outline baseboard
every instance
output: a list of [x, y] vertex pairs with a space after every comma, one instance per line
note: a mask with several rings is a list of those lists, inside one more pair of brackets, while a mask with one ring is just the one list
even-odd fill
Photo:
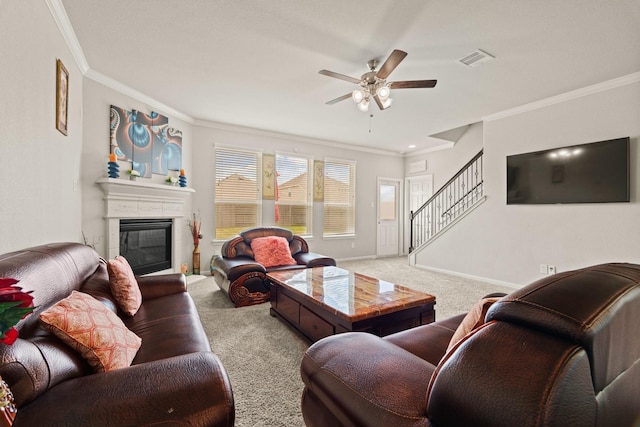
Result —
[[424, 270], [456, 276], [468, 279], [480, 281], [501, 286], [510, 287], [508, 288], [518, 289], [522, 287], [522, 285], [497, 280], [469, 274], [432, 267], [425, 266], [414, 264], [413, 267]]
[[336, 259], [337, 264], [338, 263], [341, 262], [354, 261], [370, 259], [376, 259], [376, 256], [374, 255], [370, 255], [368, 256], [356, 257], [348, 258], [344, 258]]

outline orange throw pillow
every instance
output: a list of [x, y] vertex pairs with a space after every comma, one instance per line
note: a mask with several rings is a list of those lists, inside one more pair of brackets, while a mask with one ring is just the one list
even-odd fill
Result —
[[275, 266], [296, 265], [297, 263], [292, 257], [288, 242], [286, 238], [277, 236], [265, 236], [267, 237], [254, 238], [251, 242], [251, 247], [254, 253], [254, 259], [266, 268]]
[[450, 341], [447, 351], [448, 351], [453, 347], [468, 334], [485, 323], [485, 317], [487, 312], [491, 305], [502, 298], [499, 297], [492, 297], [490, 298], [483, 298], [474, 304], [454, 333]]
[[100, 302], [88, 294], [76, 291], [72, 291], [71, 295], [57, 303], [38, 316], [45, 327], [82, 356], [96, 372], [104, 372], [130, 366], [141, 344], [141, 338], [127, 328], [119, 317]]
[[115, 259], [109, 260], [107, 264], [111, 291], [119, 306], [127, 315], [132, 316], [136, 314], [142, 303], [142, 297], [137, 280], [126, 258], [118, 255]]

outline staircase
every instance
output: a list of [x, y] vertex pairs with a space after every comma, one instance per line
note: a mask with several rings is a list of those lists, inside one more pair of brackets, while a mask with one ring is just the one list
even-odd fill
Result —
[[440, 235], [485, 200], [483, 182], [483, 149], [459, 171], [423, 205], [415, 211], [411, 211], [410, 223], [410, 253], [422, 246], [426, 245]]

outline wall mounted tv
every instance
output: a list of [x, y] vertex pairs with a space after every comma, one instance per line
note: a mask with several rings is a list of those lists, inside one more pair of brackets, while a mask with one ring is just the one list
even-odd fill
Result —
[[507, 204], [546, 204], [630, 202], [630, 137], [603, 141], [522, 154], [507, 156]]

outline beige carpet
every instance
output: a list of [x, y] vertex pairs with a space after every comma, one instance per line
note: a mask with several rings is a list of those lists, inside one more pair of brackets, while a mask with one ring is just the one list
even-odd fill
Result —
[[[233, 388], [236, 406], [236, 427], [304, 427], [300, 409], [300, 401], [303, 385], [298, 371], [303, 353], [308, 346], [306, 342], [278, 319], [269, 316], [269, 303], [236, 309], [210, 276], [205, 279], [189, 284], [187, 289], [195, 301], [213, 350], [220, 358], [229, 376]], [[513, 289], [448, 275], [420, 270], [409, 266], [406, 257], [340, 262], [339, 267], [436, 295], [436, 319], [443, 319], [453, 315], [466, 312], [475, 301], [491, 292], [509, 292]]]

